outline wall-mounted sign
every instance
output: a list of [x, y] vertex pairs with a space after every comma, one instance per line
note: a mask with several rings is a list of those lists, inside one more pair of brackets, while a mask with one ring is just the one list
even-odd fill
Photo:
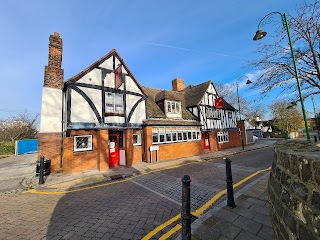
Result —
[[218, 109], [223, 109], [224, 105], [224, 101], [222, 97], [218, 97], [220, 98], [215, 99], [215, 108]]

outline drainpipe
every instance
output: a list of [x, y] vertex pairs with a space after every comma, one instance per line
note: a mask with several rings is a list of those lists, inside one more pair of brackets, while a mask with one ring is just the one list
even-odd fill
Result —
[[63, 168], [63, 151], [64, 137], [63, 139], [64, 135], [64, 111], [65, 95], [65, 91], [66, 93], [65, 88], [66, 90], [65, 84], [62, 90], [62, 101], [61, 118], [61, 138], [60, 155], [60, 172], [62, 172]]

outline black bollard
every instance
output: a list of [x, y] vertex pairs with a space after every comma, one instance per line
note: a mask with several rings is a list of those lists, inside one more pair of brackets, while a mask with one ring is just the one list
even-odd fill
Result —
[[182, 211], [181, 215], [182, 219], [182, 240], [191, 240], [191, 215], [190, 210], [191, 212], [190, 201], [190, 183], [191, 181], [189, 175], [184, 175], [184, 177], [182, 179]]
[[227, 191], [227, 206], [234, 208], [236, 205], [234, 201], [233, 186], [232, 174], [231, 169], [231, 160], [228, 158], [224, 158], [226, 165], [226, 173]]
[[44, 156], [41, 156], [40, 159], [39, 175], [39, 184], [44, 184]]
[[314, 141], [317, 142], [317, 136], [314, 136]]

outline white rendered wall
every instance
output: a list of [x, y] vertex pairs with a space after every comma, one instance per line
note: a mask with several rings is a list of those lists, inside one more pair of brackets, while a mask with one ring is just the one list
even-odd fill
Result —
[[126, 76], [126, 90], [129, 91], [138, 93], [142, 94], [141, 90], [138, 88], [137, 84], [133, 81], [131, 77]]
[[[89, 122], [98, 123], [98, 121], [95, 115], [95, 114], [88, 103], [80, 94], [73, 90], [72, 89], [71, 96], [71, 122]], [[87, 88], [81, 87], [79, 87], [92, 101], [96, 107], [101, 117], [102, 109], [102, 102], [101, 91], [96, 89]]]
[[118, 124], [122, 123], [125, 123], [125, 119], [124, 117], [114, 116], [107, 116], [109, 117], [105, 117], [105, 123], [120, 123]]
[[62, 90], [53, 88], [45, 87], [43, 87], [42, 96], [41, 116], [40, 123], [40, 133], [46, 133], [61, 132], [62, 122]]
[[[99, 123], [95, 115], [90, 106], [87, 102], [80, 94], [73, 90], [72, 89], [71, 98], [71, 117], [70, 121], [74, 123], [80, 122], [95, 123]], [[101, 90], [91, 88], [79, 87], [91, 100], [102, 118], [102, 101]], [[96, 68], [91, 71], [76, 82], [102, 86], [102, 78], [101, 69]], [[142, 124], [142, 121], [146, 119], [146, 111], [145, 100], [139, 103], [132, 116], [129, 123], [135, 123]], [[130, 76], [125, 76], [123, 81], [126, 81], [126, 90], [134, 93], [142, 94], [141, 90]], [[142, 97], [140, 96], [126, 94], [126, 110], [127, 118], [135, 103]], [[104, 81], [104, 86], [112, 88], [116, 87], [115, 86], [115, 80], [114, 73], [112, 72], [106, 74]], [[125, 123], [125, 118], [120, 116], [111, 116], [109, 117], [105, 117], [105, 123]], [[100, 64], [100, 67], [113, 71], [113, 57], [111, 57]], [[116, 57], [115, 62], [115, 67], [117, 67], [120, 62]], [[122, 65], [122, 73], [127, 75], [127, 72]], [[119, 88], [120, 90], [124, 90], [124, 83]]]
[[94, 69], [85, 75], [80, 79], [76, 82], [89, 84], [96, 85], [100, 85], [100, 87], [102, 83], [101, 78], [102, 74], [100, 69]]

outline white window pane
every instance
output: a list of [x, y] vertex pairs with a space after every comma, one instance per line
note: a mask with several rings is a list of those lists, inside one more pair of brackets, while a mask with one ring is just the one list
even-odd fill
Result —
[[172, 109], [172, 113], [175, 113], [176, 109], [175, 104], [173, 101], [171, 104]]

